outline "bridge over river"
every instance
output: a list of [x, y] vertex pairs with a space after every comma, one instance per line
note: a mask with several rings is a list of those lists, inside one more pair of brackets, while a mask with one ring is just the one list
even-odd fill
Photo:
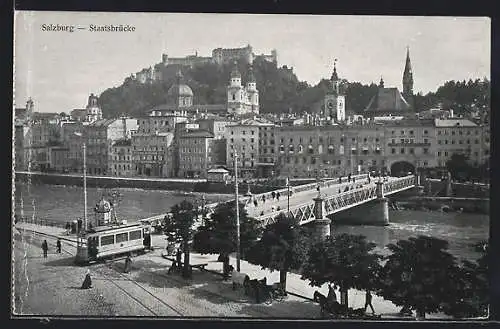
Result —
[[[360, 208], [364, 205], [370, 203], [370, 210], [365, 213], [364, 207], [362, 210], [364, 214], [369, 215], [372, 224], [387, 225], [389, 221], [387, 196], [393, 194], [419, 186], [420, 181], [418, 176], [410, 175], [403, 177], [380, 177], [374, 178], [364, 174], [353, 176], [349, 182], [347, 177], [337, 178], [299, 186], [291, 186], [273, 191], [275, 195], [280, 194], [280, 198], [272, 198], [272, 192], [268, 192], [254, 195], [248, 192], [239, 198], [240, 203], [244, 203], [249, 216], [256, 218], [266, 225], [272, 222], [282, 213], [298, 220], [301, 225], [318, 226], [319, 234], [328, 234], [331, 219], [327, 218], [353, 208]], [[144, 219], [148, 220], [161, 220], [165, 214]], [[210, 204], [205, 206], [210, 213], [218, 204]]]

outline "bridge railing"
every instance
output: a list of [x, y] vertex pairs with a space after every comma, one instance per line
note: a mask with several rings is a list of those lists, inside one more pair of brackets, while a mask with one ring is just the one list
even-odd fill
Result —
[[[376, 185], [363, 186], [352, 188], [350, 190], [335, 194], [324, 198], [324, 205], [326, 214], [329, 214], [344, 210], [377, 198], [377, 189]], [[300, 224], [304, 224], [315, 219], [314, 214], [314, 210], [315, 204], [313, 200], [291, 207], [289, 214], [299, 220]], [[397, 178], [384, 184], [384, 193], [391, 193], [406, 189], [415, 185], [416, 179], [414, 175], [398, 178]], [[283, 210], [281, 211], [276, 211], [259, 217], [264, 223], [266, 225], [274, 220], [280, 213], [287, 214], [287, 210]]]
[[383, 188], [384, 194], [392, 193], [400, 190], [405, 189], [416, 184], [416, 178], [413, 174], [408, 176], [402, 177], [384, 183]]

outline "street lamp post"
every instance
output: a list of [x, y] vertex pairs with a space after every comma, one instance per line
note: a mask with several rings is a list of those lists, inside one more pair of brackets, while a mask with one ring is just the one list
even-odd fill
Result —
[[[84, 197], [84, 212], [83, 229], [85, 233], [87, 229], [87, 194], [86, 173], [86, 144], [84, 139], [82, 147], [83, 153], [83, 177]], [[83, 137], [82, 133], [76, 132], [74, 132], [75, 135], [79, 137]]]
[[237, 272], [240, 272], [240, 226], [239, 209], [239, 205], [238, 184], [238, 178], [237, 165], [237, 161], [238, 155], [236, 151], [234, 153], [234, 166], [235, 188], [235, 192], [236, 214], [236, 218], [237, 250], [237, 258], [236, 262], [237, 268]]
[[287, 178], [287, 216], [289, 216], [290, 212], [290, 181], [288, 176]]
[[85, 233], [87, 229], [87, 193], [86, 174], [86, 144], [84, 140], [83, 145], [83, 170], [84, 198], [84, 220], [83, 227]]

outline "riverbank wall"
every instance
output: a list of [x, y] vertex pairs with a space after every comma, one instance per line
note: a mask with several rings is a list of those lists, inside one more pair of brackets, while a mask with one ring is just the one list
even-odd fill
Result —
[[457, 212], [484, 214], [489, 214], [490, 206], [490, 198], [469, 198], [447, 197], [411, 197], [409, 198], [402, 198], [395, 200], [391, 206], [396, 209], [415, 210], [429, 210], [434, 211]]
[[[93, 187], [110, 189], [119, 188], [135, 188], [155, 190], [162, 190], [192, 192], [208, 193], [229, 194], [234, 193], [234, 183], [210, 182], [204, 179], [180, 179], [158, 178], [148, 178], [96, 176], [87, 176], [87, 187]], [[81, 175], [69, 174], [61, 174], [34, 172], [15, 172], [15, 178], [16, 182], [38, 184], [76, 186], [83, 187], [83, 178]], [[252, 194], [264, 193], [282, 188], [286, 181], [251, 181], [249, 184], [242, 182], [238, 184], [240, 194], [243, 195], [249, 192], [249, 187]], [[296, 181], [291, 181], [291, 185], [294, 186], [310, 183], [310, 180], [300, 180]]]

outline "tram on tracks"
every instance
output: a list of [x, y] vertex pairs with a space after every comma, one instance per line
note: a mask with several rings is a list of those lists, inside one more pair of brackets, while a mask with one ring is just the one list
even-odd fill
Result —
[[78, 237], [76, 258], [75, 263], [83, 265], [123, 255], [133, 255], [145, 252], [151, 248], [151, 227], [140, 223], [131, 224], [100, 226], [86, 231], [85, 233]]
[[145, 223], [138, 222], [134, 223], [128, 223], [125, 221], [118, 222], [116, 218], [116, 214], [112, 217], [112, 210], [114, 210], [111, 204], [102, 198], [96, 205], [94, 209], [95, 215], [95, 225], [88, 228], [84, 228], [84, 231], [78, 234], [77, 241], [77, 251], [75, 259], [75, 263], [82, 265], [93, 263], [98, 261], [125, 255], [131, 256], [136, 254], [143, 253], [151, 249], [151, 226]]

